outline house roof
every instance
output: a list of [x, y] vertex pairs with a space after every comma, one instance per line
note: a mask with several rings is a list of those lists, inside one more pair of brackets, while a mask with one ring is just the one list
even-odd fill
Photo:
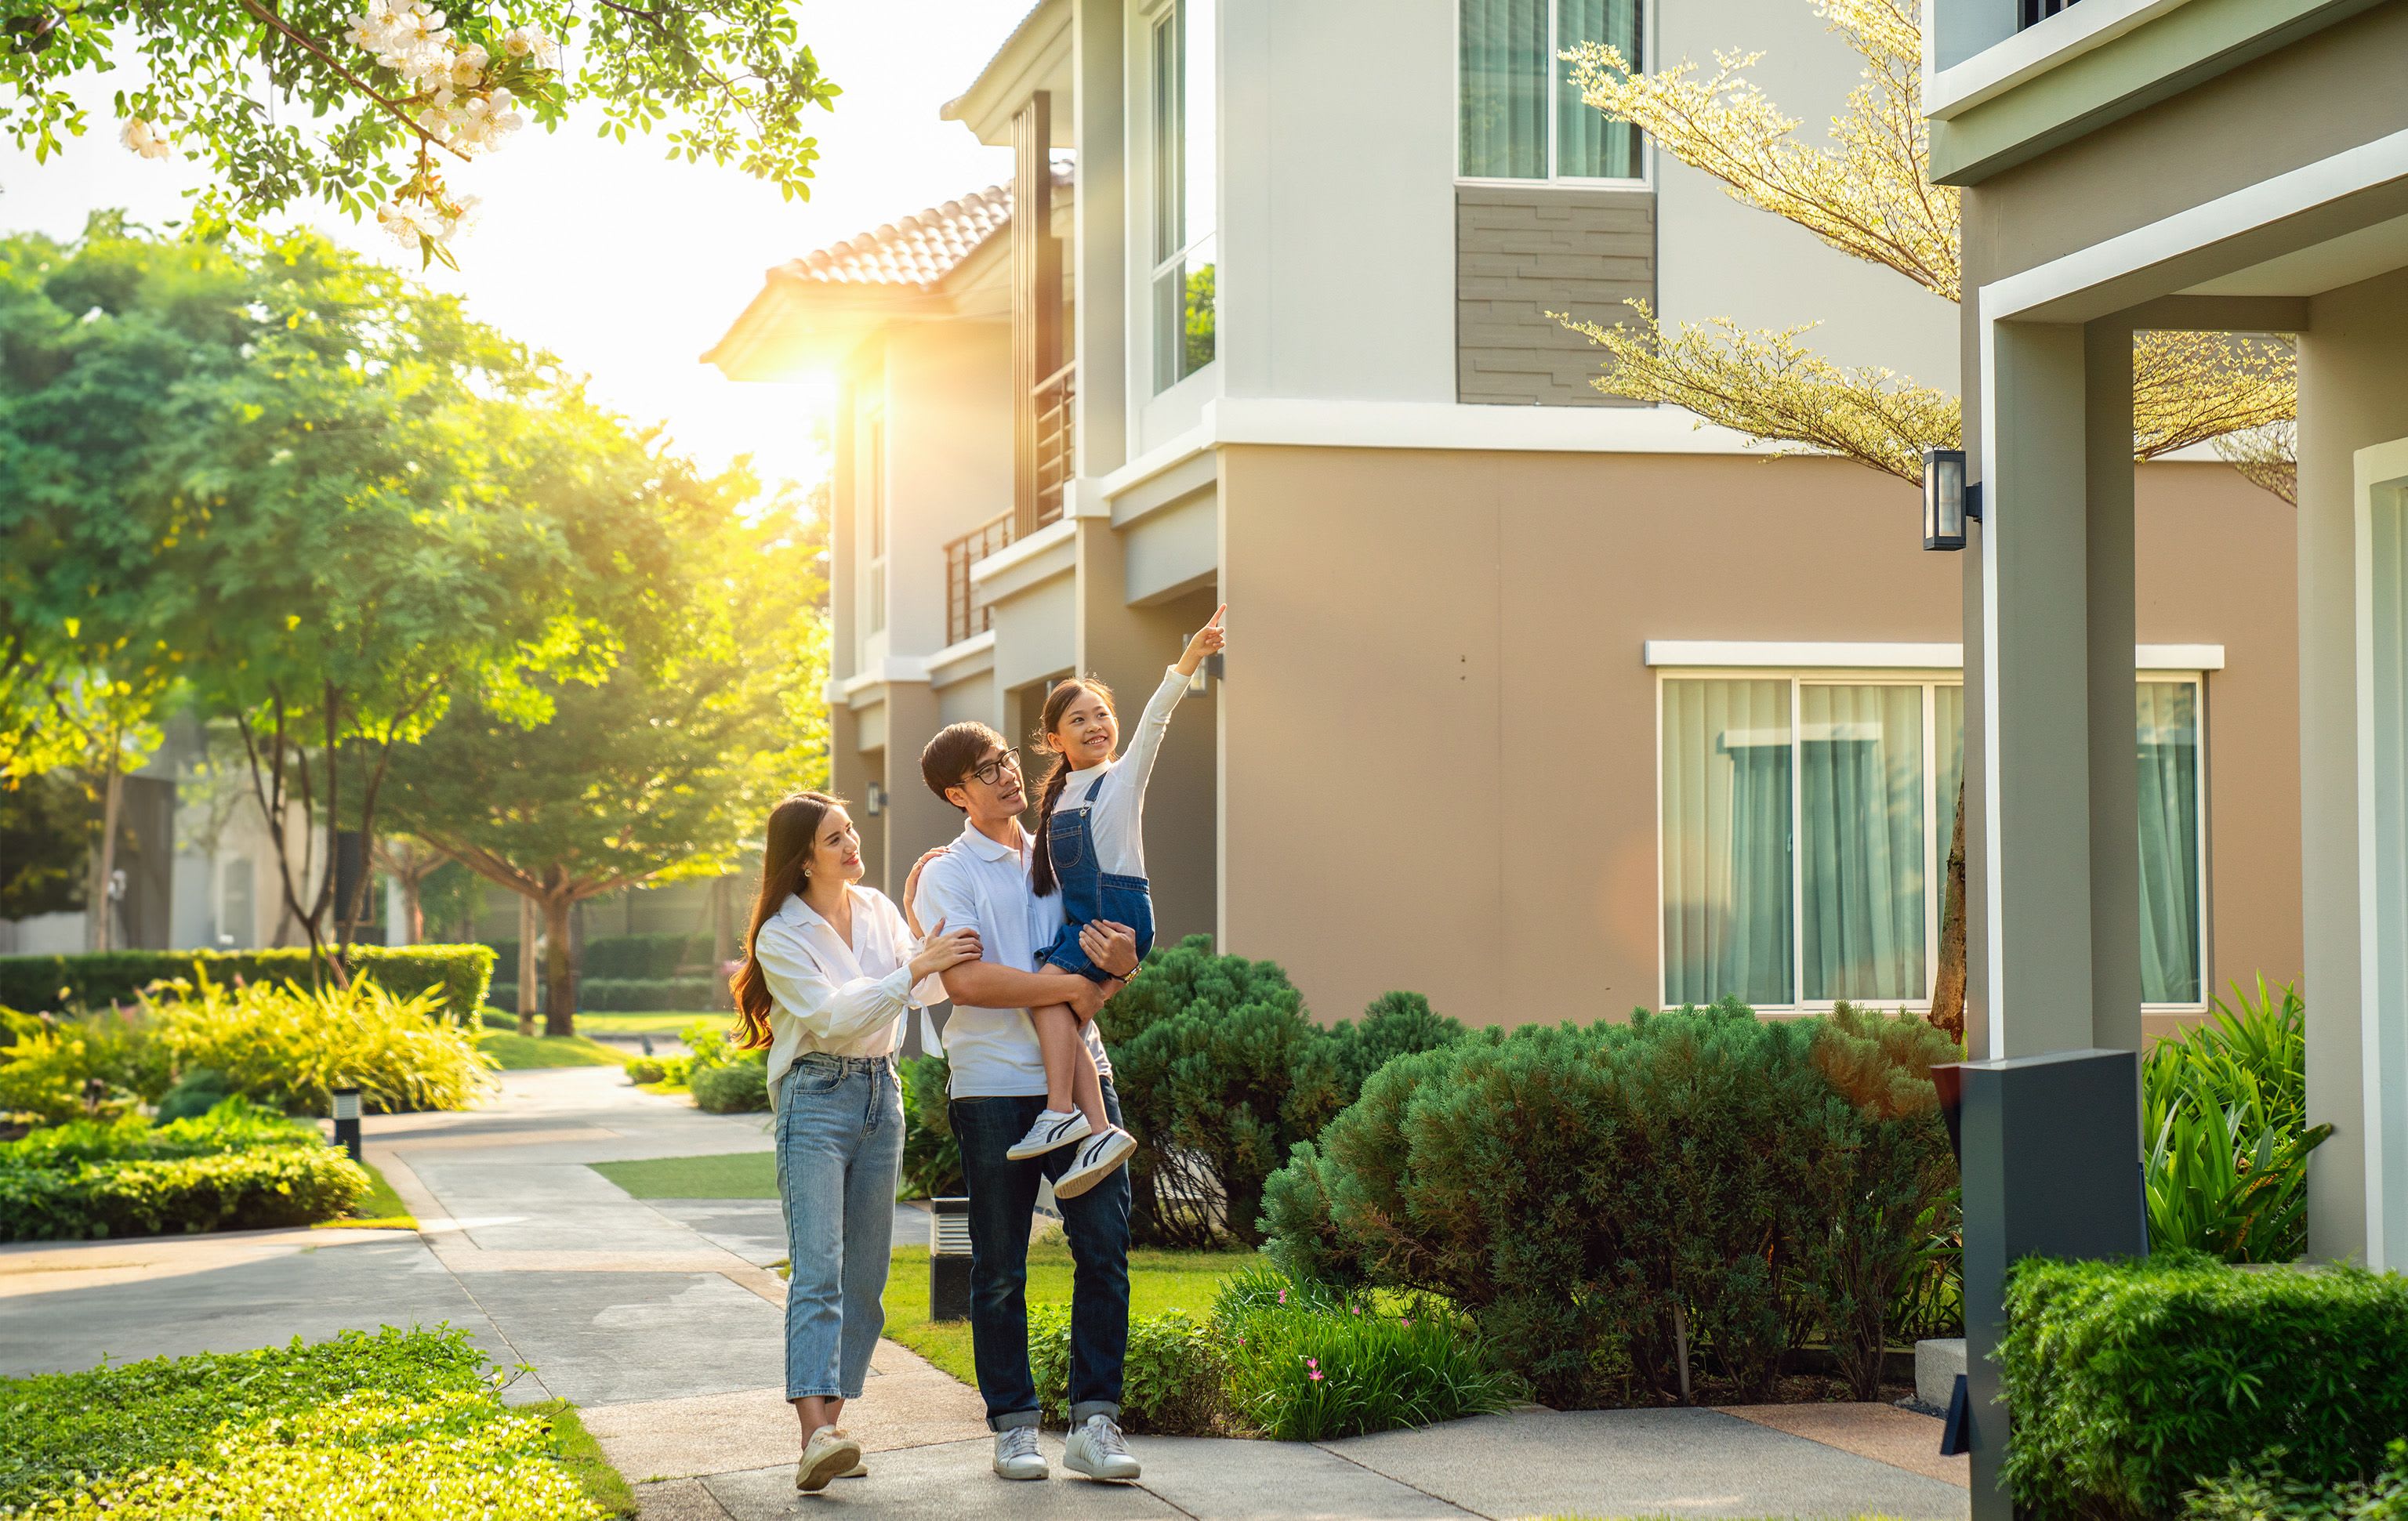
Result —
[[771, 272], [780, 278], [833, 284], [906, 286], [930, 291], [1009, 220], [1012, 199], [1010, 186], [991, 186], [788, 262]]

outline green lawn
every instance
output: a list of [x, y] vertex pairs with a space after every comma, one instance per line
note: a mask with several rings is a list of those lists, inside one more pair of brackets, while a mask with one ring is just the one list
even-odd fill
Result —
[[526, 1036], [492, 1031], [481, 1039], [480, 1048], [492, 1056], [503, 1071], [580, 1066], [621, 1066], [626, 1059], [624, 1053], [580, 1036], [558, 1037]]
[[588, 1165], [637, 1199], [773, 1199], [777, 1197], [773, 1156], [766, 1151], [708, 1156], [608, 1162]]
[[[928, 1255], [925, 1245], [899, 1245], [894, 1250], [892, 1270], [883, 1300], [886, 1315], [885, 1336], [910, 1347], [968, 1385], [976, 1381], [968, 1322], [930, 1322]], [[1201, 1320], [1210, 1316], [1221, 1281], [1258, 1260], [1253, 1252], [1176, 1252], [1140, 1249], [1129, 1253], [1132, 1318], [1182, 1309]], [[1030, 1305], [1070, 1302], [1072, 1269], [1068, 1244], [1057, 1233], [1034, 1241], [1029, 1250], [1027, 1301]]]
[[418, 1224], [380, 1171], [372, 1164], [362, 1162], [372, 1183], [371, 1192], [355, 1206], [350, 1215], [318, 1223], [320, 1228], [416, 1230]]

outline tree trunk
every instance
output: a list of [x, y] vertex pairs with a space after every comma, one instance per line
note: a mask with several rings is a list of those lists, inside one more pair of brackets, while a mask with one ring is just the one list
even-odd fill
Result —
[[404, 874], [399, 878], [403, 898], [406, 944], [412, 945], [423, 944], [425, 938], [425, 922], [420, 893], [423, 879], [419, 875]]
[[538, 1008], [538, 982], [537, 942], [541, 931], [537, 903], [534, 899], [522, 895], [520, 899], [518, 971], [516, 995], [519, 1034], [530, 1036], [534, 1034], [535, 1017]]
[[711, 892], [712, 926], [712, 974], [716, 994], [714, 1007], [724, 1010], [734, 1008], [733, 991], [726, 980], [724, 969], [734, 957], [736, 936], [733, 896], [735, 877], [722, 876], [713, 882]]
[[1954, 826], [1947, 860], [1942, 913], [1941, 945], [1928, 1021], [1962, 1045], [1965, 1036], [1964, 1011], [1967, 967], [1965, 842], [1965, 777], [1961, 769]]
[[542, 905], [546, 937], [545, 1034], [565, 1037], [575, 1033], [576, 981], [574, 961], [571, 952], [571, 919], [572, 904], [565, 888], [545, 899]]
[[117, 748], [112, 745], [106, 765], [102, 791], [102, 837], [95, 857], [93, 888], [87, 895], [87, 943], [93, 951], [108, 952], [115, 949], [115, 897], [113, 893], [116, 846], [122, 799], [122, 774]]

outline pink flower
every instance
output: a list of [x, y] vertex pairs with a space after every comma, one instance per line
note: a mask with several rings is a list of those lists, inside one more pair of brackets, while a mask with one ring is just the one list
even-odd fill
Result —
[[1278, 1303], [1284, 1305], [1287, 1301], [1287, 1290], [1283, 1287], [1278, 1292]]
[[1317, 1359], [1309, 1357], [1304, 1359], [1309, 1368], [1314, 1369], [1318, 1369]]
[[1349, 1306], [1352, 1313], [1359, 1317], [1362, 1312], [1359, 1305]]
[[1411, 1318], [1404, 1318], [1401, 1322], [1402, 1328], [1409, 1329], [1412, 1326], [1413, 1322]]
[[1323, 1373], [1316, 1369], [1309, 1373], [1309, 1377], [1311, 1381], [1322, 1381], [1324, 1377]]

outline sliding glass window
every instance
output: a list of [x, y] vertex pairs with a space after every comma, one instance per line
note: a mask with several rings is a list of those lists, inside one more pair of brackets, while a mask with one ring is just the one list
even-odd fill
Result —
[[[1949, 680], [1746, 674], [1714, 677], [1668, 677], [1661, 683], [1659, 840], [1663, 916], [1663, 1004], [1707, 1003], [1732, 994], [1758, 1007], [1818, 1007], [1842, 1000], [1893, 1005], [1928, 1003], [1938, 956], [1940, 897], [1964, 762], [1962, 685]], [[2145, 1004], [2196, 1007], [2203, 996], [2200, 751], [2197, 681], [2150, 679], [2137, 687], [2136, 746], [2140, 810], [2142, 959]]]
[[1627, 59], [1643, 65], [1644, 0], [1459, 0], [1459, 173], [1465, 178], [1535, 180], [1637, 180], [1644, 178], [1643, 140], [1637, 129], [1585, 106], [1561, 52], [1585, 41], [1610, 43]]
[[1158, 14], [1152, 30], [1154, 220], [1153, 327], [1154, 390], [1164, 390], [1212, 362], [1216, 355], [1216, 142], [1213, 0], [1174, 0]]

